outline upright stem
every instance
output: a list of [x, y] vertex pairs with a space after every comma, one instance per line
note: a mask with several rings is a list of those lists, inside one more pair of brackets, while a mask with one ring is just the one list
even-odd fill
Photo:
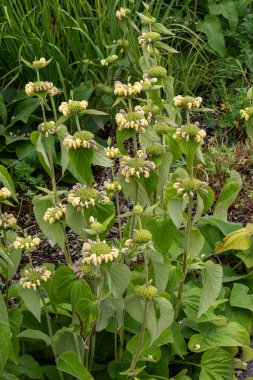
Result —
[[50, 100], [52, 107], [54, 115], [55, 122], [57, 122], [57, 113], [55, 104], [54, 97], [52, 96], [50, 96]]
[[[43, 304], [46, 318], [47, 322], [48, 329], [51, 345], [53, 353], [55, 359], [55, 363], [57, 363], [57, 354], [55, 346], [54, 340], [51, 323], [50, 316], [48, 310], [48, 308], [42, 293], [40, 288], [38, 286], [38, 292]], [[65, 380], [61, 371], [58, 371], [59, 375], [61, 380]]]
[[[135, 224], [135, 214], [133, 214], [132, 217], [131, 222], [130, 235], [130, 239], [134, 238], [133, 237], [134, 228]], [[138, 190], [139, 188], [137, 180], [135, 183], [135, 187], [136, 191], [135, 194], [134, 207], [137, 203], [138, 197]]]
[[194, 201], [192, 196], [190, 195], [189, 197], [188, 212], [186, 228], [185, 233], [184, 252], [183, 255], [183, 265], [182, 269], [183, 273], [183, 279], [179, 285], [178, 298], [175, 308], [175, 312], [174, 317], [176, 321], [176, 319], [178, 315], [181, 304], [184, 285], [187, 273], [187, 261], [189, 256], [190, 246], [190, 236], [192, 229], [192, 217]]
[[[132, 363], [131, 362], [129, 377], [131, 378], [135, 376], [135, 368], [139, 358], [141, 351], [142, 343], [143, 343], [146, 326], [148, 311], [148, 302], [149, 301], [145, 300], [144, 308], [143, 319], [140, 336], [135, 355], [133, 356]], [[145, 280], [145, 285], [148, 286], [148, 261], [146, 251], [144, 253], [144, 260]]]
[[[119, 228], [119, 234], [120, 242], [121, 242], [123, 237], [122, 234], [122, 227], [120, 211], [119, 195], [118, 190], [115, 195], [116, 201], [116, 210], [118, 222]], [[113, 166], [112, 168], [112, 178], [114, 182], [115, 180], [115, 174]]]
[[187, 124], [190, 124], [190, 111], [188, 110], [186, 110], [186, 114]]
[[77, 114], [76, 113], [75, 118], [76, 124], [78, 132], [81, 132], [81, 128], [79, 119]]
[[47, 141], [48, 155], [50, 167], [51, 177], [52, 184], [53, 198], [54, 202], [54, 206], [56, 206], [58, 199], [57, 192], [56, 179], [55, 175], [54, 166], [53, 158], [51, 146], [49, 139], [49, 137], [47, 137], [46, 140]]

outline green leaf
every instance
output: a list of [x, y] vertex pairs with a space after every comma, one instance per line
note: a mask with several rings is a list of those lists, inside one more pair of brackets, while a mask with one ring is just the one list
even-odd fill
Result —
[[92, 329], [94, 324], [99, 318], [99, 309], [97, 303], [85, 298], [83, 298], [76, 303], [76, 305], [75, 309], [77, 314], [79, 318], [82, 322], [82, 335], [84, 336], [91, 332]]
[[77, 208], [72, 206], [73, 205], [68, 204], [66, 209], [65, 218], [68, 226], [84, 240], [88, 239], [87, 238], [87, 233], [85, 232], [85, 228], [89, 227], [88, 226], [85, 221], [84, 215], [82, 210], [77, 210]]
[[189, 252], [191, 259], [192, 259], [199, 255], [203, 248], [205, 241], [204, 237], [198, 229], [193, 229], [190, 234], [190, 247]]
[[136, 133], [134, 130], [130, 129], [125, 129], [121, 130], [117, 130], [116, 135], [116, 137], [117, 145], [119, 149], [122, 154], [128, 154], [128, 153], [123, 144], [125, 140], [129, 139], [135, 135]]
[[94, 300], [94, 296], [89, 285], [84, 280], [80, 280], [73, 283], [71, 290], [71, 300], [72, 308], [74, 311], [76, 303], [80, 300], [80, 299], [85, 298], [89, 299]]
[[196, 26], [196, 30], [203, 33], [207, 36], [208, 42], [211, 48], [216, 52], [222, 57], [225, 57], [226, 53], [226, 49], [225, 42], [219, 18], [217, 16], [209, 14], [205, 16], [204, 21], [199, 21]]
[[65, 233], [63, 224], [59, 221], [54, 222], [56, 223], [51, 224], [45, 221], [44, 220], [44, 215], [48, 208], [53, 207], [53, 203], [49, 198], [48, 200], [48, 196], [42, 197], [44, 196], [35, 196], [33, 199], [34, 209], [33, 207], [35, 217], [38, 224], [40, 228], [49, 240], [51, 240], [55, 243], [63, 250], [65, 250]]
[[69, 162], [68, 169], [71, 173], [79, 182], [91, 185], [93, 181], [93, 177], [91, 169], [91, 164], [93, 157], [93, 150], [91, 149], [70, 149], [69, 152]]
[[17, 202], [18, 202], [15, 191], [15, 188], [12, 180], [11, 177], [8, 172], [6, 168], [2, 165], [0, 165], [0, 180], [3, 184], [3, 185], [9, 189], [12, 195], [12, 198]]
[[31, 289], [24, 289], [20, 287], [20, 288], [18, 293], [28, 310], [34, 315], [36, 319], [40, 322], [41, 314], [40, 303], [40, 299], [39, 294], [35, 291]]
[[105, 148], [97, 144], [98, 149], [94, 150], [92, 162], [93, 165], [96, 165], [104, 167], [113, 167], [114, 165], [114, 161], [106, 157], [104, 149]]
[[159, 218], [153, 218], [148, 220], [145, 224], [145, 228], [147, 228], [152, 234], [152, 240], [156, 249], [158, 249], [161, 253], [166, 254], [171, 246], [175, 238], [175, 237], [178, 233], [178, 231], [175, 225], [171, 220], [169, 217], [163, 217]]
[[222, 189], [215, 208], [213, 216], [218, 219], [225, 221], [227, 220], [227, 211], [229, 207], [236, 198], [238, 195], [241, 189], [242, 185], [242, 181], [239, 173], [233, 170], [231, 170], [230, 177], [227, 181], [227, 182]]
[[233, 363], [233, 359], [232, 355], [228, 352], [221, 348], [216, 348], [207, 351], [203, 355], [200, 362], [201, 370], [199, 380], [231, 380], [233, 375], [234, 370]]
[[67, 168], [69, 161], [68, 149], [64, 146], [63, 142], [65, 137], [69, 134], [66, 126], [64, 125], [60, 125], [59, 129], [57, 132], [57, 136], [59, 137], [61, 148], [61, 159], [62, 175], [63, 177]]
[[115, 262], [113, 262], [110, 266], [106, 272], [106, 276], [109, 288], [113, 296], [117, 297], [122, 296], [125, 291], [127, 288], [130, 281], [130, 278], [131, 274], [129, 269], [127, 265], [121, 263]]
[[62, 303], [66, 302], [70, 303], [72, 286], [75, 281], [77, 281], [77, 278], [72, 269], [68, 267], [62, 266], [58, 268], [54, 274], [52, 282], [52, 295], [54, 302], [58, 303]]
[[[2, 373], [9, 356], [11, 345], [11, 335], [9, 325], [1, 320], [0, 321], [0, 343], [1, 341], [0, 350], [0, 378]], [[0, 301], [1, 303], [2, 301], [2, 295]]]
[[237, 27], [238, 21], [238, 13], [236, 4], [234, 0], [223, 0], [219, 2], [215, 2], [214, 0], [208, 0], [208, 7], [212, 15], [221, 15], [229, 21], [231, 31], [235, 32]]
[[10, 364], [7, 365], [8, 370], [19, 378], [19, 379], [22, 378], [22, 375], [26, 375], [28, 378], [37, 380], [44, 379], [43, 371], [38, 363], [32, 356], [28, 355], [21, 355], [23, 356], [19, 357], [19, 361], [18, 365]]
[[10, 326], [11, 334], [11, 349], [9, 357], [10, 361], [11, 360], [16, 364], [18, 364], [19, 350], [19, 339], [18, 334], [20, 333], [20, 329], [23, 317], [21, 312], [20, 309], [16, 308], [11, 308], [8, 313]]
[[18, 338], [23, 338], [39, 340], [43, 341], [48, 347], [51, 343], [50, 342], [50, 337], [46, 334], [39, 330], [25, 329], [27, 330], [22, 331], [18, 336], [20, 337]]
[[4, 103], [4, 101], [2, 93], [0, 95], [0, 116], [2, 120], [4, 125], [7, 123], [7, 109]]
[[43, 168], [50, 177], [50, 165], [48, 159], [47, 154], [44, 147], [42, 140], [42, 136], [39, 131], [33, 131], [30, 136], [30, 139], [32, 143], [36, 148], [38, 154], [39, 160]]
[[216, 264], [209, 260], [205, 264], [205, 268], [201, 272], [202, 283], [203, 287], [199, 306], [198, 317], [205, 313], [217, 298], [221, 289], [222, 283], [222, 274], [223, 276], [222, 265]]
[[231, 322], [224, 326], [217, 326], [213, 325], [205, 326], [199, 328], [200, 334], [193, 335], [190, 339], [188, 346], [191, 351], [203, 352], [209, 349], [220, 347], [229, 347], [248, 346], [250, 341], [249, 336], [245, 328], [241, 325], [235, 322]]
[[231, 292], [230, 301], [230, 305], [234, 307], [237, 307], [250, 310], [253, 312], [253, 294], [248, 294], [249, 292], [249, 288], [245, 285], [239, 283], [235, 283]]

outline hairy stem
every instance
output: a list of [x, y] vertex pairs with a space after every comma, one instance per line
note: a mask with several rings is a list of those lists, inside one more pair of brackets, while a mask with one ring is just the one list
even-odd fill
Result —
[[77, 114], [76, 113], [75, 118], [76, 124], [78, 132], [81, 132], [81, 128], [79, 119]]
[[[47, 322], [48, 330], [49, 335], [52, 349], [55, 361], [56, 364], [57, 362], [57, 354], [54, 339], [52, 330], [51, 321], [47, 305], [44, 298], [42, 293], [40, 287], [38, 287], [38, 292], [43, 304], [44, 309]], [[61, 371], [58, 371], [59, 375], [61, 380], [65, 380]]]
[[54, 166], [52, 151], [50, 142], [48, 137], [47, 139], [46, 137], [48, 152], [48, 156], [50, 167], [51, 176], [52, 186], [53, 196], [54, 206], [56, 206], [58, 200], [57, 191], [56, 180]]
[[[130, 368], [129, 378], [131, 378], [135, 376], [135, 368], [140, 356], [142, 344], [143, 343], [146, 326], [148, 311], [148, 302], [149, 301], [145, 300], [143, 318], [143, 320], [140, 335], [135, 355], [133, 357], [132, 362]], [[145, 281], [145, 285], [148, 286], [148, 261], [146, 251], [144, 253], [144, 261]]]
[[[116, 212], [118, 221], [119, 229], [119, 234], [120, 242], [121, 242], [123, 237], [122, 234], [122, 227], [120, 211], [119, 195], [118, 190], [115, 195], [116, 203]], [[112, 178], [114, 182], [115, 180], [115, 174], [113, 166], [112, 168]]]
[[192, 196], [189, 196], [188, 213], [187, 217], [187, 221], [185, 233], [184, 251], [183, 254], [183, 265], [182, 269], [183, 273], [183, 279], [179, 285], [178, 298], [175, 308], [175, 312], [174, 317], [176, 321], [180, 309], [182, 298], [183, 290], [187, 273], [187, 261], [189, 256], [190, 246], [190, 236], [192, 229], [192, 217], [194, 201]]
[[[131, 222], [130, 235], [130, 239], [134, 238], [133, 237], [134, 228], [135, 224], [135, 214], [133, 214], [132, 217]], [[137, 203], [138, 198], [138, 194], [139, 186], [137, 180], [135, 183], [135, 192], [134, 207]]]

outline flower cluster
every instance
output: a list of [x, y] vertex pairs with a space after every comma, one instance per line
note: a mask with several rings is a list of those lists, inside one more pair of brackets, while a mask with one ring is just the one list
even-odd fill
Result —
[[91, 132], [87, 131], [79, 131], [81, 132], [76, 132], [73, 136], [69, 135], [64, 138], [63, 144], [66, 148], [71, 149], [88, 148], [97, 149], [97, 145], [94, 139], [94, 135]]
[[99, 265], [103, 262], [107, 263], [110, 261], [112, 261], [117, 258], [119, 254], [119, 250], [115, 248], [111, 248], [106, 242], [107, 241], [96, 241], [88, 240], [87, 242], [83, 244], [82, 251], [82, 257], [83, 255], [82, 263], [90, 265], [93, 264], [96, 266]]
[[0, 228], [6, 229], [5, 230], [10, 228], [16, 225], [17, 221], [17, 219], [12, 215], [14, 214], [9, 214], [6, 212], [4, 212], [4, 213], [0, 215]]
[[170, 129], [169, 125], [165, 123], [161, 122], [156, 122], [154, 125], [153, 130], [154, 128], [154, 130], [157, 134], [157, 135], [161, 136], [165, 134], [169, 134], [168, 133]]
[[104, 149], [105, 151], [106, 157], [110, 158], [111, 159], [119, 158], [121, 155], [120, 150], [119, 152], [119, 148], [115, 147], [108, 147]]
[[129, 45], [129, 41], [125, 39], [119, 39], [116, 41], [117, 45], [124, 47], [128, 47]]
[[104, 232], [104, 228], [102, 223], [98, 222], [97, 219], [95, 219], [92, 215], [89, 219], [90, 225], [90, 229], [96, 233], [99, 234], [103, 232]]
[[136, 106], [134, 112], [125, 112], [125, 110], [120, 110], [120, 112], [116, 114], [116, 115], [115, 119], [119, 130], [130, 129], [132, 129], [140, 133], [144, 132], [146, 127], [148, 126], [148, 120], [145, 118], [143, 109]]
[[3, 200], [5, 200], [11, 197], [11, 192], [8, 188], [4, 187], [3, 187], [1, 188], [0, 189], [0, 201]]
[[108, 56], [107, 58], [101, 60], [100, 62], [102, 66], [108, 66], [109, 64], [110, 63], [111, 63], [117, 60], [118, 58], [118, 56], [116, 55], [110, 55], [112, 56]]
[[139, 286], [137, 290], [137, 294], [143, 299], [146, 301], [148, 301], [152, 299], [156, 296], [158, 292], [157, 288], [151, 285], [145, 286], [147, 285], [141, 285], [143, 286]]
[[35, 249], [39, 246], [41, 242], [40, 238], [36, 237], [34, 238], [30, 235], [26, 237], [17, 237], [15, 241], [14, 241], [12, 245], [14, 249], [23, 249], [31, 251]]
[[104, 183], [104, 187], [108, 195], [110, 195], [121, 190], [121, 186], [118, 181], [108, 182], [110, 181], [105, 181]]
[[150, 157], [160, 157], [165, 151], [165, 149], [163, 145], [159, 143], [154, 143], [151, 145], [147, 146], [146, 151], [147, 156]]
[[76, 184], [72, 189], [69, 195], [68, 196], [68, 202], [74, 207], [78, 207], [89, 208], [95, 205], [96, 202], [101, 201], [107, 202], [109, 201], [108, 197], [106, 197], [104, 192], [100, 192], [96, 189], [93, 187], [88, 186], [79, 184]]
[[193, 108], [199, 108], [202, 102], [202, 98], [201, 97], [197, 97], [195, 98], [191, 96], [186, 96], [184, 97], [180, 95], [173, 97], [173, 102], [175, 106], [181, 107], [184, 109], [190, 110]]
[[139, 204], [136, 204], [133, 208], [133, 210], [134, 214], [138, 215], [142, 214], [144, 210], [143, 211], [143, 207]]
[[150, 175], [150, 170], [156, 169], [155, 168], [155, 164], [151, 161], [146, 160], [147, 156], [141, 149], [137, 153], [137, 157], [132, 158], [128, 156], [123, 156], [120, 160], [120, 172], [128, 183], [131, 182], [134, 177], [140, 178], [141, 174], [142, 176], [143, 174], [144, 178], [148, 178]]
[[173, 136], [173, 138], [179, 140], [183, 139], [187, 141], [193, 140], [197, 142], [198, 143], [202, 144], [204, 143], [204, 139], [206, 135], [206, 133], [203, 129], [199, 129], [197, 125], [195, 124], [187, 124], [182, 126], [180, 127], [182, 128], [178, 128]]
[[113, 91], [112, 87], [109, 86], [103, 83], [99, 83], [95, 86], [100, 90], [101, 90], [105, 93], [107, 94], [111, 94]]
[[59, 205], [55, 207], [51, 207], [47, 209], [44, 215], [43, 219], [50, 224], [52, 224], [61, 219], [66, 212], [66, 206], [61, 204], [59, 204]]
[[59, 130], [59, 126], [56, 126], [55, 122], [54, 121], [50, 121], [48, 122], [44, 122], [39, 124], [38, 128], [39, 132], [44, 133], [47, 138], [50, 136], [48, 135], [54, 135]]
[[47, 64], [47, 62], [45, 58], [43, 57], [42, 57], [38, 60], [36, 60], [32, 62], [32, 65], [34, 69], [39, 69], [44, 68]]
[[121, 7], [119, 10], [117, 10], [115, 14], [116, 18], [119, 18], [117, 19], [122, 20], [122, 18], [126, 18], [128, 14], [129, 15], [131, 13], [130, 9]]
[[192, 179], [188, 178], [184, 179], [179, 178], [173, 185], [173, 186], [177, 191], [178, 194], [183, 196], [183, 198], [187, 198], [190, 195], [192, 198], [195, 194], [204, 193], [202, 194], [207, 194], [208, 192], [206, 188], [207, 188], [208, 184], [197, 179], [196, 178]]
[[142, 85], [142, 89], [143, 91], [147, 91], [151, 90], [154, 84], [157, 83], [158, 79], [156, 78], [151, 78], [148, 76], [148, 72], [144, 72], [143, 76], [143, 80], [140, 81], [141, 85]]
[[77, 262], [74, 263], [73, 270], [77, 277], [77, 278], [81, 279], [85, 278], [83, 279], [91, 280], [96, 278], [97, 276], [92, 269], [93, 269], [90, 265], [84, 264], [82, 263], [83, 259], [81, 258], [79, 258]]
[[161, 40], [161, 36], [159, 33], [150, 31], [152, 32], [146, 32], [142, 33], [142, 35], [138, 37], [138, 42], [142, 47], [146, 47], [148, 51], [152, 53], [155, 51], [155, 46], [154, 48], [155, 43], [160, 41]]
[[159, 107], [154, 104], [151, 103], [143, 106], [136, 106], [134, 110], [144, 115], [149, 123], [151, 123], [152, 122], [155, 115], [159, 114], [160, 110]]
[[130, 83], [126, 84], [121, 83], [123, 82], [117, 81], [116, 80], [114, 90], [114, 94], [121, 97], [130, 97], [140, 93], [142, 90], [142, 85], [140, 82], [136, 82], [133, 84]]
[[35, 267], [24, 271], [24, 275], [25, 276], [20, 279], [20, 285], [25, 289], [33, 289], [34, 291], [40, 286], [42, 282], [47, 282], [47, 281], [51, 276], [52, 275], [51, 271], [47, 270], [46, 267]]
[[55, 91], [55, 87], [54, 87], [52, 82], [44, 81], [38, 81], [36, 82], [30, 82], [25, 85], [25, 91], [27, 95], [31, 97], [35, 95], [48, 95], [52, 96], [52, 95]]
[[242, 118], [243, 118], [247, 121], [251, 118], [253, 117], [253, 107], [247, 107], [247, 108], [240, 110], [240, 114]]
[[74, 113], [83, 111], [87, 109], [88, 103], [88, 102], [84, 100], [80, 101], [69, 100], [68, 102], [62, 102], [60, 106], [59, 107], [59, 112], [61, 112], [66, 117]]
[[167, 74], [167, 70], [164, 67], [160, 66], [156, 66], [152, 68], [147, 72], [147, 77], [153, 79], [161, 79], [166, 78]]

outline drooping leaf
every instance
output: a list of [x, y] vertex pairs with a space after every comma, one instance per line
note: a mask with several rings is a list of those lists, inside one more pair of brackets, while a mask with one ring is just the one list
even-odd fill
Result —
[[233, 375], [233, 359], [232, 355], [228, 352], [221, 348], [216, 348], [207, 351], [203, 355], [200, 362], [201, 370], [199, 380], [231, 380]]
[[203, 287], [199, 305], [198, 318], [207, 311], [210, 306], [211, 306], [218, 296], [221, 289], [222, 281], [222, 265], [216, 264], [209, 259], [205, 264], [205, 268], [201, 271], [202, 283]]
[[64, 227], [62, 223], [57, 221], [55, 223], [51, 224], [46, 221], [44, 221], [44, 215], [48, 208], [49, 208], [53, 206], [53, 204], [52, 200], [48, 199], [48, 197], [39, 196], [35, 196], [33, 199], [34, 209], [34, 214], [37, 222], [40, 228], [49, 240], [51, 240], [55, 243], [59, 245], [59, 246], [63, 251], [65, 248], [65, 234]]
[[218, 17], [214, 15], [207, 14], [204, 19], [204, 21], [199, 21], [196, 26], [196, 30], [205, 34], [207, 37], [208, 42], [211, 48], [215, 51], [223, 58], [226, 54], [226, 50], [225, 41], [222, 30], [220, 21]]
[[248, 294], [249, 292], [249, 288], [245, 285], [239, 283], [235, 283], [231, 292], [230, 299], [230, 305], [234, 307], [237, 307], [250, 310], [253, 311], [253, 294]]
[[220, 347], [228, 347], [249, 346], [249, 336], [246, 330], [243, 326], [238, 323], [234, 322], [230, 322], [225, 326], [218, 326], [212, 325], [206, 326], [199, 328], [200, 332], [199, 334], [193, 335], [190, 339], [188, 346], [191, 351], [203, 352], [209, 349]]
[[20, 287], [18, 293], [28, 310], [34, 315], [36, 319], [40, 322], [41, 314], [40, 303], [40, 299], [39, 294], [35, 291], [31, 289], [24, 289]]
[[233, 232], [232, 232], [225, 237], [222, 242], [218, 242], [216, 245], [215, 249], [215, 253], [221, 253], [230, 250], [245, 250], [249, 249], [251, 245], [251, 241], [250, 236], [252, 236], [253, 234], [252, 225], [248, 224], [245, 228], [242, 228]]
[[213, 216], [218, 219], [225, 221], [227, 220], [227, 211], [229, 207], [236, 198], [238, 195], [241, 189], [242, 185], [242, 181], [239, 173], [233, 170], [231, 170], [230, 177], [222, 189], [215, 208]]
[[115, 262], [113, 262], [106, 272], [106, 275], [109, 288], [113, 296], [117, 297], [122, 296], [124, 292], [127, 288], [130, 280], [130, 276], [131, 274], [129, 269], [127, 265], [121, 263]]

